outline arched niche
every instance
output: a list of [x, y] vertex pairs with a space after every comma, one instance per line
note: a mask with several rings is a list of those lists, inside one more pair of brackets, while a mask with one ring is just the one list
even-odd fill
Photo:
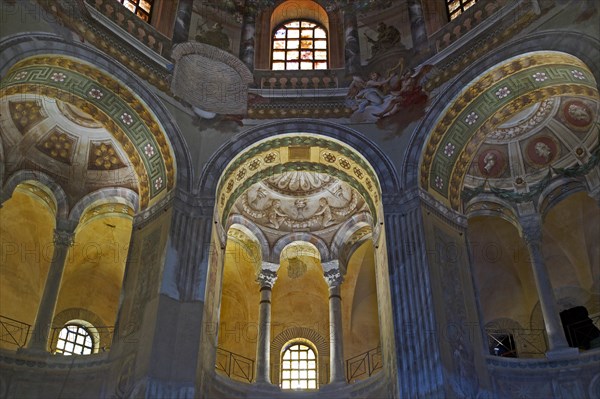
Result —
[[63, 328], [63, 323], [55, 317], [69, 308], [82, 308], [94, 315], [105, 324], [94, 327], [115, 327], [125, 272], [126, 262], [129, 252], [135, 212], [132, 205], [126, 198], [106, 197], [106, 193], [99, 196], [90, 194], [79, 203], [86, 204], [85, 208], [75, 205], [74, 210], [81, 209], [77, 227], [74, 233], [73, 244], [70, 248], [66, 260], [56, 307], [53, 328]]
[[[218, 344], [220, 349], [250, 359], [254, 359], [256, 355], [256, 343], [258, 336], [258, 311], [260, 299], [259, 286], [256, 280], [257, 275], [261, 268], [262, 260], [261, 245], [255, 235], [246, 227], [240, 224], [234, 223], [228, 229], [224, 255], [221, 302], [219, 320], [219, 329]], [[217, 370], [221, 369], [219, 365], [226, 364], [230, 361], [225, 352], [221, 351], [217, 356]], [[232, 373], [232, 378], [242, 377], [238, 373]]]
[[[277, 277], [272, 289], [271, 338], [281, 333], [280, 328], [301, 325], [328, 336], [329, 289], [324, 276], [324, 267], [338, 264], [338, 259], [329, 259], [332, 253], [331, 246], [338, 228], [355, 214], [362, 212], [368, 213], [369, 217], [361, 216], [355, 221], [366, 223], [373, 234], [368, 237], [377, 243], [371, 246], [370, 265], [364, 265], [357, 255], [353, 272], [358, 276], [363, 272], [374, 278], [365, 280], [366, 289], [359, 289], [364, 297], [354, 302], [350, 293], [347, 300], [354, 305], [355, 321], [361, 325], [357, 312], [373, 311], [373, 280], [376, 281], [376, 294], [381, 326], [361, 345], [361, 349], [384, 341], [387, 349], [395, 347], [392, 319], [385, 240], [382, 230], [383, 212], [381, 184], [392, 187], [398, 181], [392, 177], [380, 181], [379, 170], [386, 176], [393, 171], [387, 169], [388, 161], [377, 162], [375, 166], [364, 157], [363, 153], [377, 157], [380, 150], [369, 144], [360, 146], [360, 153], [351, 145], [331, 137], [338, 133], [315, 134], [306, 132], [321, 128], [312, 124], [303, 125], [301, 120], [290, 125], [279, 123], [246, 134], [223, 146], [207, 166], [200, 182], [200, 192], [213, 188], [216, 198], [212, 234], [212, 250], [209, 257], [204, 317], [204, 323], [215, 327], [219, 325], [219, 310], [224, 296], [228, 240], [224, 226], [231, 222], [231, 216], [240, 213], [248, 217], [263, 230], [272, 252], [266, 269], [277, 270]], [[341, 206], [328, 197], [327, 201], [320, 195], [307, 200], [292, 193], [289, 182], [303, 174], [317, 174], [323, 177], [315, 180], [316, 186], [334, 196], [337, 191], [346, 199], [337, 200], [357, 207], [351, 212], [333, 211], [333, 206]], [[215, 365], [219, 355], [221, 331], [205, 331], [201, 344], [199, 365]], [[303, 255], [308, 249], [300, 256], [291, 257], [283, 256], [296, 239], [316, 244], [311, 250], [320, 257]], [[214, 380], [214, 370], [204, 367], [199, 374], [199, 391], [203, 392], [204, 382]], [[390, 373], [395, 365], [395, 359], [389, 350], [387, 355], [382, 355], [383, 369]], [[281, 204], [267, 195], [275, 183]], [[329, 187], [326, 176], [333, 177], [335, 182], [343, 182], [343, 188]], [[335, 132], [338, 127], [324, 122], [323, 129]], [[348, 142], [369, 140], [350, 134]], [[332, 208], [331, 215], [324, 211], [329, 204]], [[286, 133], [277, 134], [277, 125]], [[279, 253], [283, 254], [279, 260], [273, 256]], [[271, 129], [276, 135], [268, 135]], [[219, 348], [211, 354], [211, 348]]]
[[20, 183], [15, 187], [10, 198], [2, 204], [0, 211], [0, 242], [2, 257], [0, 271], [0, 315], [13, 320], [7, 325], [14, 325], [14, 331], [11, 327], [11, 332], [17, 340], [13, 343], [2, 341], [2, 346], [13, 350], [20, 346], [25, 346], [28, 333], [22, 334], [24, 327], [33, 325], [37, 312], [38, 305], [43, 293], [47, 274], [54, 251], [53, 237], [56, 220], [57, 204], [51, 190], [36, 181], [28, 180]]

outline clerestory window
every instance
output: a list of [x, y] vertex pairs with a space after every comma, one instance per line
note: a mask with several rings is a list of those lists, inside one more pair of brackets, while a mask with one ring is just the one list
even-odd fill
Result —
[[122, 4], [129, 10], [143, 20], [150, 23], [150, 19], [154, 0], [117, 0]]
[[280, 385], [282, 389], [291, 390], [299, 390], [318, 389], [317, 362], [315, 351], [310, 346], [303, 342], [294, 342], [285, 349], [282, 355]]
[[271, 65], [273, 70], [303, 70], [324, 69], [328, 69], [328, 51], [327, 32], [323, 26], [308, 20], [294, 20], [285, 22], [275, 29], [272, 38], [272, 54]]
[[94, 351], [94, 340], [89, 330], [82, 325], [76, 324], [67, 324], [60, 330], [55, 352], [56, 354], [71, 355], [91, 355]]
[[446, 4], [450, 21], [456, 18], [465, 11], [476, 3], [477, 0], [446, 0]]

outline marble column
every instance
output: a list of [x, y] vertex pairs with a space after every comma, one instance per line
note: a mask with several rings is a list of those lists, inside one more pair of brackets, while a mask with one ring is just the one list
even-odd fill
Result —
[[35, 351], [43, 352], [47, 351], [50, 333], [57, 302], [58, 296], [67, 256], [69, 249], [73, 244], [74, 231], [77, 225], [77, 222], [58, 220], [54, 233], [54, 248], [51, 262], [47, 276], [43, 293], [41, 298], [32, 332], [32, 336], [28, 344], [28, 349]]
[[193, 7], [193, 0], [179, 0], [179, 2], [175, 22], [173, 36], [173, 42], [174, 44], [186, 42], [188, 41], [191, 22], [192, 11]]
[[259, 314], [258, 337], [256, 359], [256, 383], [261, 384], [270, 384], [270, 365], [271, 307], [271, 300], [272, 288], [277, 278], [276, 272], [268, 269], [262, 269], [256, 280], [260, 285], [260, 290], [261, 296], [259, 308]]
[[428, 38], [426, 29], [423, 9], [421, 0], [408, 0], [408, 4], [409, 18], [411, 26], [411, 33], [413, 44], [413, 49], [418, 53], [426, 49], [428, 44]]
[[330, 383], [346, 383], [343, 340], [342, 306], [341, 302], [340, 287], [343, 280], [343, 277], [339, 269], [333, 269], [325, 272], [324, 276], [329, 287], [329, 315], [330, 337]]
[[241, 35], [239, 55], [240, 60], [248, 67], [250, 71], [254, 70], [255, 39], [255, 16], [250, 13], [243, 16]]
[[527, 245], [530, 257], [534, 277], [544, 321], [545, 328], [548, 339], [548, 350], [545, 356], [550, 359], [574, 354], [578, 352], [577, 348], [569, 348], [560, 318], [557, 304], [541, 248], [542, 242], [542, 229], [541, 216], [538, 214], [532, 214], [520, 218], [521, 232], [523, 238]]
[[346, 11], [344, 14], [344, 26], [345, 48], [345, 65], [346, 75], [352, 75], [359, 74], [361, 70], [361, 64], [360, 49], [357, 19], [355, 11]]

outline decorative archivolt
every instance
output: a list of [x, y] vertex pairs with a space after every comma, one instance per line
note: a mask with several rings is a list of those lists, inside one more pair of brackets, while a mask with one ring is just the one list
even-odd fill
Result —
[[15, 94], [32, 94], [52, 98], [74, 106], [91, 116], [113, 135], [120, 144], [127, 155], [137, 175], [140, 207], [143, 210], [163, 197], [174, 187], [176, 168], [173, 152], [163, 129], [152, 112], [148, 108], [129, 88], [111, 76], [88, 64], [70, 57], [51, 55], [43, 55], [28, 58], [17, 63], [10, 68], [0, 84], [0, 96], [7, 96]]
[[442, 112], [423, 149], [420, 166], [420, 185], [438, 200], [456, 210], [460, 210], [463, 181], [473, 159], [483, 141], [511, 116], [534, 104], [556, 96], [575, 96], [593, 98], [599, 98], [594, 75], [582, 61], [575, 57], [564, 53], [546, 51], [525, 54], [508, 60], [486, 72], [466, 87]]
[[[359, 197], [353, 189], [350, 193], [351, 196], [344, 205], [338, 207], [331, 205], [326, 197], [319, 198], [319, 207], [315, 209], [312, 213], [300, 219], [295, 215], [291, 215], [281, 208], [281, 199], [271, 199], [264, 208], [259, 208], [250, 201], [247, 193], [242, 194], [241, 207], [242, 212], [254, 220], [263, 220], [267, 226], [276, 229], [283, 227], [293, 231], [300, 229], [307, 229], [314, 230], [323, 229], [339, 223], [350, 215], [356, 212], [359, 204]], [[296, 199], [295, 203], [297, 207], [302, 208], [306, 207], [307, 199]]]
[[381, 189], [377, 178], [372, 168], [365, 159], [354, 150], [339, 141], [326, 137], [299, 133], [297, 134], [287, 134], [264, 140], [254, 145], [231, 161], [222, 175], [217, 187], [217, 211], [224, 225], [236, 200], [242, 196], [250, 186], [274, 175], [291, 171], [303, 171], [327, 174], [346, 182], [362, 196], [375, 220], [379, 218], [379, 206], [381, 202]]

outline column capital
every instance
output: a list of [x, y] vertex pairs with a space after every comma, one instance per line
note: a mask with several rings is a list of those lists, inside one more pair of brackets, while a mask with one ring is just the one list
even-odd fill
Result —
[[540, 244], [542, 237], [542, 224], [541, 215], [537, 213], [531, 214], [519, 217], [519, 221], [520, 227], [522, 237], [528, 245], [535, 244]]
[[324, 277], [327, 283], [330, 288], [337, 287], [343, 282], [343, 276], [341, 272], [338, 267], [338, 269], [331, 269], [327, 271], [324, 273]]
[[266, 269], [262, 269], [259, 273], [256, 280], [260, 285], [262, 289], [262, 287], [267, 287], [270, 289], [272, 288], [277, 278], [277, 273], [274, 271]]
[[72, 246], [74, 242], [74, 237], [75, 233], [74, 232], [75, 226], [65, 226], [57, 223], [56, 229], [55, 227], [53, 241], [55, 245], [59, 245], [63, 246], [68, 247]]

